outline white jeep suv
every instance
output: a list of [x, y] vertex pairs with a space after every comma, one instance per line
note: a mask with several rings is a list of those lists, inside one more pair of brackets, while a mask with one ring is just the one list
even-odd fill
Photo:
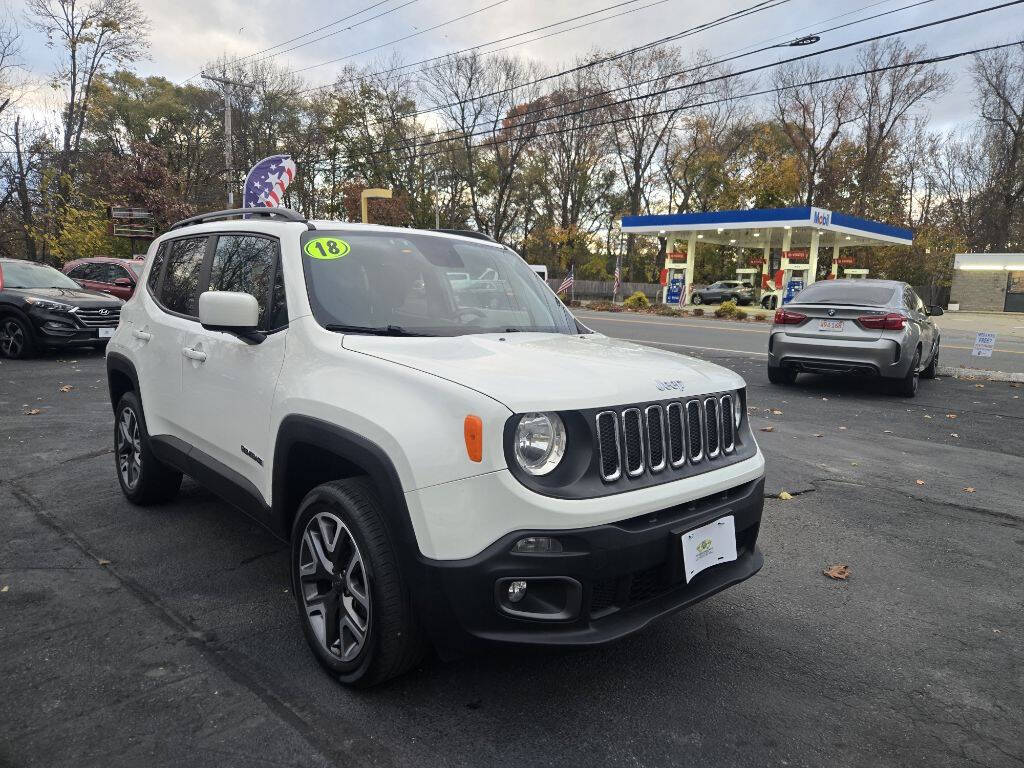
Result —
[[290, 542], [292, 586], [305, 635], [317, 659], [342, 682], [366, 686], [399, 674], [417, 662], [429, 644], [448, 654], [481, 643], [587, 645], [613, 640], [755, 574], [764, 562], [756, 544], [763, 504], [764, 461], [746, 420], [744, 382], [737, 374], [714, 364], [605, 337], [582, 326], [517, 253], [482, 236], [304, 219], [286, 208], [211, 213], [177, 223], [150, 247], [141, 287], [126, 304], [106, 354], [119, 483], [130, 501], [147, 505], [172, 498], [186, 473]]

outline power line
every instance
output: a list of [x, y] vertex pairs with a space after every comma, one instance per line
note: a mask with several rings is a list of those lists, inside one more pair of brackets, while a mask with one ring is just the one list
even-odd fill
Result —
[[[624, 86], [590, 94], [579, 98], [560, 103], [561, 106], [610, 94], [628, 88], [652, 83], [716, 66], [777, 48], [799, 46], [817, 42], [821, 35], [856, 24], [870, 21], [894, 13], [933, 2], [936, 0], [919, 0], [917, 2], [858, 20], [816, 32], [809, 36], [780, 43], [765, 46], [749, 51], [732, 55], [692, 67], [663, 75], [645, 81], [633, 82]], [[448, 104], [436, 105], [421, 108], [415, 111], [396, 115], [396, 118], [414, 117], [439, 110], [461, 105], [465, 102], [455, 102]], [[817, 38], [808, 42], [810, 37]], [[526, 112], [518, 116], [532, 113]]]
[[428, 33], [478, 14], [508, 2], [508, 0], [497, 0], [488, 5], [427, 28], [373, 47], [330, 60], [298, 69], [292, 70], [293, 75], [299, 73], [330, 64], [339, 62], [395, 44]]
[[[730, 73], [720, 75], [707, 79], [652, 91], [633, 97], [609, 103], [604, 103], [571, 112], [557, 114], [517, 125], [519, 129], [554, 119], [563, 119], [599, 109], [605, 109], [629, 102], [730, 79], [845, 49], [910, 32], [918, 31], [1024, 3], [1024, 0], [1009, 0], [1009, 2], [952, 16], [838, 45], [825, 49]], [[460, 138], [470, 138], [494, 133], [491, 129], [475, 132], [450, 134], [443, 139], [437, 139], [416, 146], [423, 147]], [[475, 101], [483, 97], [475, 97], [454, 103], [448, 106], [454, 106]], [[543, 107], [527, 112], [522, 113], [516, 117], [546, 111]], [[375, 155], [390, 151], [387, 147], [368, 154]], [[397, 149], [409, 148], [414, 145], [408, 144]], [[656, 79], [663, 80], [671, 75], [666, 75]]]
[[[682, 107], [676, 107], [644, 113], [637, 117], [646, 118], [709, 106], [806, 87], [905, 68], [943, 62], [1020, 45], [1024, 45], [1024, 39], [1013, 42], [995, 45], [943, 55], [931, 57], [822, 78], [789, 85], [746, 93], [703, 102]], [[567, 132], [575, 128], [561, 128], [534, 134], [530, 138], [540, 138]], [[444, 149], [418, 155], [418, 159], [421, 160], [447, 153]], [[593, 123], [587, 127], [600, 127], [615, 124], [619, 120], [614, 119], [603, 122]], [[513, 140], [513, 138], [496, 138], [488, 144], [495, 145]]]

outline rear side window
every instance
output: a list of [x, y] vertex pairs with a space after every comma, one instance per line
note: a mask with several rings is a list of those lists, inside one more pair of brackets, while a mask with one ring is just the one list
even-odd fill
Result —
[[167, 310], [194, 318], [197, 314], [198, 288], [204, 259], [207, 237], [189, 238], [173, 241], [170, 246], [165, 273], [160, 292], [160, 301]]
[[824, 280], [813, 283], [801, 291], [795, 299], [795, 303], [806, 304], [835, 304], [865, 306], [887, 306], [893, 298], [896, 290], [893, 286], [880, 285], [868, 283], [864, 284], [854, 283], [837, 283], [832, 281]]
[[274, 239], [252, 235], [221, 235], [218, 239], [212, 262], [208, 291], [235, 291], [251, 294], [258, 300], [260, 309], [260, 327], [265, 327], [266, 310], [269, 302], [278, 260], [278, 246]]
[[152, 265], [147, 280], [147, 284], [152, 294], [156, 296], [156, 291], [161, 272], [162, 271], [168, 246], [166, 242], [160, 245], [154, 257]]
[[83, 264], [75, 267], [67, 273], [69, 277], [76, 279], [90, 279], [87, 277], [89, 264]]

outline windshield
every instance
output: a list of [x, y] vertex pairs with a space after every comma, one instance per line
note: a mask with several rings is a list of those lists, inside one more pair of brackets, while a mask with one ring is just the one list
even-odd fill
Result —
[[896, 289], [890, 285], [882, 285], [869, 283], [861, 281], [856, 283], [838, 283], [830, 281], [818, 281], [801, 290], [794, 299], [794, 303], [809, 304], [835, 304], [865, 306], [887, 306], [892, 299]]
[[0, 264], [3, 276], [3, 287], [8, 288], [23, 288], [32, 289], [55, 288], [80, 289], [78, 283], [52, 267], [25, 261], [5, 261]]
[[575, 319], [541, 279], [517, 254], [501, 246], [418, 233], [327, 231], [320, 230], [304, 233], [301, 239], [303, 267], [313, 315], [321, 325], [338, 331], [448, 336], [500, 332], [530, 331], [574, 334], [579, 332]]

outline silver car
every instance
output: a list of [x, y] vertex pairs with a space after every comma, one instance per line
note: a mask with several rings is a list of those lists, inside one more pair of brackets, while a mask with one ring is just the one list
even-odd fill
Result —
[[916, 394], [919, 377], [934, 378], [939, 357], [940, 334], [931, 317], [943, 314], [940, 306], [927, 307], [910, 286], [903, 282], [871, 279], [817, 281], [805, 288], [788, 304], [776, 311], [769, 339], [768, 377], [773, 384], [792, 384], [799, 372], [869, 375], [891, 380], [900, 394], [911, 397]]

